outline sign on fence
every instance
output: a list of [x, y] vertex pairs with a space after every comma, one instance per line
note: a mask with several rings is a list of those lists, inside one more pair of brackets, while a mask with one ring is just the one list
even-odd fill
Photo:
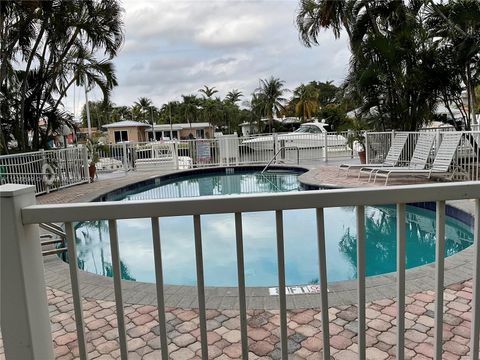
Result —
[[210, 144], [208, 141], [207, 141], [200, 140], [196, 141], [196, 159], [197, 163], [208, 163], [211, 161]]

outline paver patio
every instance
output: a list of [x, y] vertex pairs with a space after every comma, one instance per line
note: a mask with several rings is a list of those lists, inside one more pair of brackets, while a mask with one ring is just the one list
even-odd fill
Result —
[[[443, 359], [468, 359], [469, 346], [472, 287], [471, 280], [446, 287], [444, 296], [445, 306], [443, 331], [444, 345]], [[406, 297], [405, 359], [433, 359], [434, 292], [427, 291], [411, 294]], [[114, 303], [85, 298], [83, 302], [86, 328], [87, 347], [90, 359], [118, 359], [120, 355]], [[160, 359], [160, 346], [157, 308], [153, 306], [125, 305], [126, 323], [129, 359]], [[366, 342], [367, 346], [367, 359], [395, 359], [396, 341], [396, 303], [389, 298], [367, 304], [366, 314], [367, 320]], [[323, 349], [321, 329], [321, 315], [318, 309], [288, 311], [288, 346], [292, 359], [319, 359], [319, 354]], [[200, 359], [200, 339], [199, 321], [197, 309], [166, 308], [166, 314], [170, 359]], [[73, 359], [78, 357], [78, 348], [71, 294], [49, 288], [47, 291], [56, 359]], [[207, 310], [208, 350], [210, 359], [237, 359], [241, 357], [239, 312], [235, 310]], [[274, 310], [248, 310], [249, 359], [280, 359], [279, 326], [279, 312]], [[329, 312], [332, 359], [356, 359], [357, 310], [355, 305], [330, 307]]]

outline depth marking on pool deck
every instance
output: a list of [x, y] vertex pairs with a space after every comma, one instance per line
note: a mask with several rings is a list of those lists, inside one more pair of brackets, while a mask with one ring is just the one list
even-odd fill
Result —
[[[319, 293], [321, 292], [320, 287], [320, 285], [307, 285], [303, 286], [287, 286], [285, 289], [286, 295], [305, 294], [314, 294]], [[277, 287], [270, 287], [269, 290], [269, 295], [272, 296], [278, 296], [279, 294], [279, 288]], [[329, 288], [326, 292], [330, 292]]]

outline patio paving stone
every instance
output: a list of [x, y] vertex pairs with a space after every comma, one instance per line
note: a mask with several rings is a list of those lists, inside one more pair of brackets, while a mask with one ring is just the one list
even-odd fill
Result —
[[[115, 360], [120, 357], [117, 329], [100, 317], [100, 313], [107, 317], [115, 316], [115, 303], [88, 298], [82, 301], [85, 315], [87, 347], [92, 359], [110, 358]], [[126, 305], [125, 308], [129, 359], [159, 359], [160, 353], [158, 314], [155, 306]], [[292, 359], [318, 359], [323, 347], [320, 309], [288, 310], [287, 319], [289, 327], [288, 349]], [[200, 332], [198, 325], [198, 309], [178, 309], [168, 308], [166, 314], [170, 359], [196, 359], [201, 357]], [[72, 304], [72, 295], [49, 287], [47, 293], [52, 323], [56, 359], [78, 359], [78, 346], [73, 311], [64, 304]], [[278, 310], [249, 310], [247, 314], [249, 351], [252, 358], [277, 359], [281, 354]], [[209, 359], [237, 359], [241, 357], [241, 341], [239, 312], [235, 310], [214, 310], [208, 312], [209, 323], [230, 325], [217, 327], [207, 332]], [[396, 339], [395, 319], [389, 316], [390, 322], [380, 319], [385, 309], [397, 305], [390, 300], [367, 303], [366, 312], [371, 319], [366, 326], [367, 359], [395, 359]], [[420, 292], [409, 295], [414, 299], [423, 299], [415, 304], [416, 312], [424, 314], [406, 322], [405, 343], [405, 359], [433, 359], [432, 317], [425, 315], [428, 306], [435, 301], [432, 292]], [[357, 321], [356, 306], [341, 306], [328, 309], [332, 321], [343, 320], [342, 326], [334, 322], [330, 324], [330, 346], [332, 359], [344, 359], [356, 358], [358, 349], [356, 331]], [[470, 320], [463, 320], [461, 316], [446, 314], [453, 319], [461, 319], [452, 323], [444, 323], [443, 359], [459, 359], [469, 355]], [[457, 311], [462, 316], [471, 311], [471, 280], [446, 287], [449, 293], [445, 297], [446, 309], [462, 304]], [[348, 312], [348, 320], [335, 318]], [[3, 348], [0, 348], [0, 356], [4, 359]], [[299, 325], [296, 321], [305, 322], [310, 319], [306, 324]]]

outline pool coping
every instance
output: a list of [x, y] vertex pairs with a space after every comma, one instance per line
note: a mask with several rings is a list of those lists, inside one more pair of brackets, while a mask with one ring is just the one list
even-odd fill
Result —
[[[82, 297], [108, 301], [114, 301], [113, 279], [111, 278], [79, 270], [80, 293]], [[445, 258], [445, 286], [472, 278], [473, 271], [473, 245], [456, 254]], [[396, 281], [396, 272], [366, 277], [366, 298], [367, 302], [389, 298], [395, 298], [397, 292]], [[68, 264], [56, 256], [52, 255], [44, 258], [46, 284], [52, 288], [71, 293], [71, 288]], [[122, 280], [123, 301], [127, 304], [156, 305], [156, 284]], [[206, 309], [230, 309], [235, 310], [239, 309], [238, 288], [234, 287], [205, 287]], [[433, 263], [406, 270], [406, 294], [410, 293], [435, 289], [435, 267]], [[165, 307], [193, 308], [197, 307], [197, 286], [164, 285]], [[328, 283], [329, 306], [357, 304], [357, 283], [354, 279]], [[279, 304], [278, 296], [269, 295], [269, 287], [246, 287], [247, 308], [252, 309], [279, 309]], [[316, 308], [320, 306], [320, 294], [296, 294], [287, 296], [287, 309], [295, 309]], [[473, 202], [469, 200], [447, 202], [450, 207], [471, 215], [473, 214]], [[90, 201], [98, 196], [98, 194], [87, 194], [74, 201]], [[123, 187], [124, 185], [118, 186], [112, 186], [108, 189], [104, 189], [104, 193]], [[276, 167], [307, 169], [300, 166], [281, 166]], [[146, 179], [164, 175], [153, 175], [149, 172]], [[178, 174], [185, 171], [173, 171], [165, 174]], [[131, 183], [143, 181], [137, 179]]]

